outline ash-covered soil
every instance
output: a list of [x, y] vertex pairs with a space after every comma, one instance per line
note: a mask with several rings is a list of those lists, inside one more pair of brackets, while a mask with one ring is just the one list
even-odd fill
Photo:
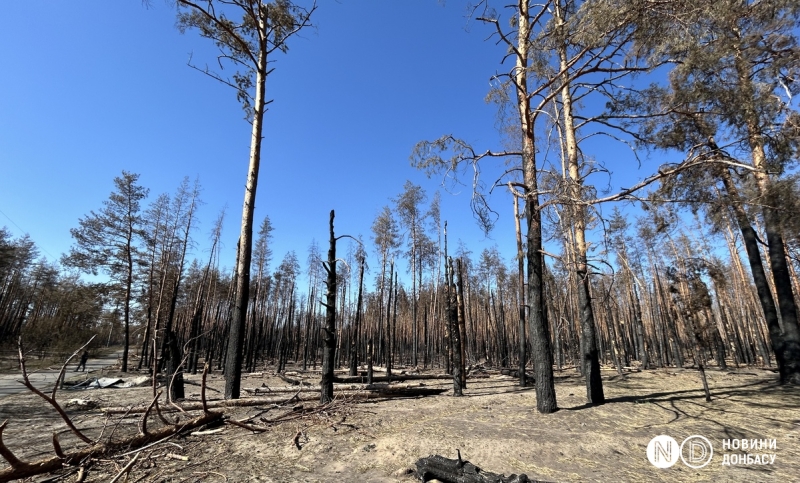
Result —
[[[453, 398], [450, 389], [442, 395], [410, 398], [354, 399], [339, 396], [333, 405], [321, 409], [316, 401], [288, 401], [295, 392], [269, 393], [268, 389], [288, 386], [269, 370], [245, 377], [242, 385], [274, 400], [256, 406], [225, 409], [226, 418], [241, 420], [267, 430], [256, 432], [228, 424], [177, 436], [142, 450], [127, 475], [117, 481], [140, 482], [368, 482], [415, 481], [411, 470], [418, 459], [435, 453], [455, 459], [458, 448], [463, 458], [494, 473], [524, 473], [533, 479], [549, 481], [798, 481], [800, 466], [800, 388], [779, 386], [772, 371], [747, 368], [727, 371], [707, 371], [713, 402], [706, 402], [697, 371], [668, 369], [629, 373], [622, 377], [611, 370], [604, 370], [605, 405], [586, 408], [584, 383], [572, 369], [557, 373], [558, 412], [546, 416], [535, 411], [535, 389], [518, 387], [516, 379], [489, 371], [489, 377], [470, 379], [464, 397]], [[52, 456], [51, 434], [58, 431], [65, 452], [82, 447], [51, 407], [32, 393], [0, 398], [0, 420], [10, 420], [2, 438], [18, 458], [29, 461]], [[89, 400], [94, 409], [68, 409], [75, 424], [89, 436], [118, 439], [136, 433], [142, 414], [104, 414], [99, 408], [146, 407], [152, 399], [152, 387], [58, 392], [61, 403], [76, 398]], [[680, 461], [670, 468], [658, 469], [649, 462], [646, 453], [648, 442], [657, 435], [670, 435], [680, 444], [688, 436], [699, 435], [709, 439], [715, 452], [708, 465], [694, 470]], [[85, 482], [106, 482], [114, 478], [137, 453], [98, 458], [83, 462]], [[754, 451], [722, 448], [724, 439], [775, 439], [778, 448]], [[774, 464], [723, 465], [724, 454], [775, 454]], [[32, 477], [25, 481], [79, 481], [79, 467], [71, 467], [52, 475]], [[220, 400], [225, 381], [219, 373], [209, 375], [207, 396], [210, 401]], [[200, 375], [190, 375], [186, 386], [187, 400], [200, 400]], [[428, 387], [452, 387], [449, 381], [413, 381]], [[297, 375], [317, 385], [318, 372]], [[149, 416], [148, 428], [163, 427], [156, 415]], [[175, 418], [176, 412], [163, 412], [167, 419]], [[202, 412], [192, 411], [182, 420]], [[117, 374], [126, 380], [133, 374]]]

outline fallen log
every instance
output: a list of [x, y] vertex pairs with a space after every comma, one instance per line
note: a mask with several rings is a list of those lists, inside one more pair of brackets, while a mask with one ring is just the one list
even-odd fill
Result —
[[258, 395], [287, 393], [308, 392], [319, 392], [319, 387], [307, 386], [289, 386], [269, 387], [246, 388], [241, 389], [249, 394], [254, 394]]
[[[226, 400], [208, 400], [205, 407], [215, 409], [231, 407], [240, 407], [275, 404], [284, 404], [296, 401], [307, 401], [319, 399], [319, 395], [313, 392], [300, 394], [299, 388], [295, 389], [296, 394], [287, 399], [285, 395], [280, 397], [262, 397], [246, 398]], [[146, 407], [140, 406], [131, 408], [131, 407], [118, 406], [102, 408], [101, 410], [105, 415], [118, 414], [139, 414], [146, 411]], [[191, 411], [204, 409], [202, 402], [196, 401], [184, 402], [179, 405], [181, 411]], [[172, 412], [180, 410], [175, 407], [169, 407], [161, 408], [162, 412]]]
[[[391, 379], [386, 376], [373, 376], [373, 382], [400, 382], [420, 380], [452, 380], [453, 376], [444, 374], [403, 374], [401, 375], [392, 375]], [[367, 377], [363, 376], [345, 376], [343, 377], [335, 377], [333, 382], [342, 383], [366, 383]], [[474, 375], [469, 378], [488, 378], [488, 375]]]
[[370, 394], [374, 394], [378, 396], [391, 397], [411, 397], [435, 395], [441, 394], [447, 391], [449, 388], [437, 388], [424, 386], [408, 385], [396, 385], [373, 384], [365, 386], [364, 390], [370, 391]]
[[542, 483], [535, 480], [531, 480], [524, 474], [517, 475], [513, 474], [507, 477], [483, 470], [468, 461], [461, 460], [460, 451], [458, 459], [450, 459], [435, 454], [428, 457], [419, 459], [415, 464], [417, 469], [417, 476], [424, 482], [435, 479], [445, 483]]
[[107, 455], [132, 448], [137, 449], [180, 432], [187, 431], [212, 423], [222, 418], [223, 413], [209, 412], [182, 424], [168, 426], [144, 433], [140, 433], [132, 438], [117, 442], [98, 443], [80, 450], [63, 454], [55, 436], [54, 443], [57, 455], [32, 462], [25, 462], [18, 459], [5, 445], [2, 441], [2, 430], [6, 427], [7, 421], [0, 426], [0, 454], [11, 466], [0, 471], [0, 483], [51, 472], [62, 469], [64, 465], [77, 463], [89, 457], [95, 457]]
[[[386, 384], [372, 384], [374, 385], [364, 384], [342, 383], [333, 385], [336, 393], [343, 392], [362, 391], [366, 390], [373, 391], [380, 391], [388, 388], [392, 391], [411, 390], [419, 388], [421, 383], [399, 384], [393, 384], [389, 386]], [[295, 386], [283, 386], [271, 387], [263, 386], [265, 387], [246, 388], [241, 389], [249, 394], [260, 395], [264, 395], [290, 393], [303, 393], [312, 392], [319, 393], [320, 389], [319, 386], [305, 386], [301, 387]]]
[[[446, 392], [448, 388], [442, 388], [406, 385], [396, 386], [380, 384], [372, 384], [345, 390], [335, 390], [334, 395], [338, 397], [345, 397], [355, 399], [367, 399], [387, 397], [416, 397], [438, 395]], [[293, 402], [313, 401], [319, 399], [319, 389], [312, 391], [301, 391], [301, 388], [296, 388], [293, 396], [288, 399], [284, 396], [280, 397], [258, 397], [227, 400], [217, 400], [207, 401], [206, 408], [244, 407], [275, 404], [286, 404]], [[146, 412], [147, 407], [142, 406], [138, 407], [108, 407], [100, 409], [105, 415], [120, 414], [138, 414]], [[185, 402], [180, 405], [180, 410], [189, 411], [203, 409], [202, 402]], [[173, 412], [179, 410], [175, 407], [166, 407], [161, 409], [162, 412]]]
[[286, 375], [277, 372], [276, 376], [291, 385], [294, 385], [299, 386], [297, 385], [311, 386], [312, 384], [304, 380], [300, 379], [294, 379], [286, 376]]

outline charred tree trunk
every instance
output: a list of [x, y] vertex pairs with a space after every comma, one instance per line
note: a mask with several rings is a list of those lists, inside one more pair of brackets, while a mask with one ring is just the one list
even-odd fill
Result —
[[385, 337], [386, 341], [385, 346], [386, 354], [386, 360], [387, 376], [391, 378], [392, 355], [392, 324], [391, 320], [392, 312], [392, 304], [393, 300], [396, 300], [396, 290], [393, 291], [394, 263], [394, 259], [392, 259], [390, 265], [389, 290], [389, 295], [386, 310], [386, 314]]
[[[758, 245], [756, 233], [746, 213], [741, 204], [735, 202], [731, 205], [742, 235], [758, 297], [764, 314], [777, 363], [781, 382], [785, 383], [793, 380], [800, 383], [800, 339], [796, 330], [797, 324], [794, 303], [782, 303], [781, 314], [786, 311], [790, 318], [784, 320], [784, 330], [787, 326], [786, 321], [794, 317], [794, 329], [784, 333], [779, 322], [777, 310], [769, 285]], [[788, 282], [788, 273], [783, 254], [774, 254], [770, 244], [769, 258], [778, 291], [778, 278], [782, 279], [783, 283]], [[731, 198], [736, 201], [740, 199], [736, 188], [727, 169], [723, 169], [721, 177], [725, 188]], [[772, 234], [773, 239], [771, 243], [780, 241], [782, 250], [782, 239], [778, 233], [776, 236], [770, 224], [768, 235]], [[778, 300], [781, 301], [781, 295], [787, 296], [784, 292], [789, 291], [788, 296], [793, 297], [790, 284], [783, 291], [778, 293]], [[774, 265], [780, 267], [782, 263], [783, 268], [776, 273]]]
[[514, 213], [516, 233], [518, 268], [518, 280], [519, 290], [518, 297], [519, 309], [518, 360], [519, 383], [521, 387], [526, 387], [526, 382], [525, 368], [526, 362], [526, 344], [527, 340], [525, 327], [526, 323], [526, 311], [524, 281], [524, 257], [521, 233], [520, 220], [518, 204], [518, 197], [512, 192], [514, 204]]
[[167, 359], [166, 363], [167, 375], [167, 379], [166, 383], [169, 389], [169, 393], [170, 401], [175, 401], [185, 398], [183, 373], [182, 354], [178, 344], [177, 338], [173, 330], [167, 335]]
[[374, 339], [370, 338], [367, 344], [367, 384], [373, 384], [373, 340]]
[[449, 331], [453, 349], [452, 353], [453, 357], [452, 375], [453, 377], [453, 396], [463, 396], [463, 386], [462, 369], [463, 365], [462, 356], [462, 346], [458, 321], [459, 317], [459, 307], [457, 299], [457, 291], [454, 281], [453, 266], [452, 259], [448, 259], [448, 269], [446, 273], [448, 297], [448, 306], [449, 310], [448, 315]]
[[542, 255], [542, 232], [539, 202], [534, 126], [534, 118], [527, 89], [529, 64], [528, 58], [529, 44], [532, 29], [528, 2], [519, 2], [517, 35], [518, 45], [514, 80], [519, 118], [522, 137], [522, 157], [523, 179], [526, 191], [525, 215], [527, 226], [528, 302], [530, 306], [529, 320], [537, 399], [537, 411], [544, 413], [551, 413], [557, 410], [557, 405], [553, 374], [553, 361], [549, 329], [544, 306], [544, 261]]
[[327, 273], [326, 285], [327, 289], [325, 306], [326, 310], [326, 324], [324, 328], [324, 344], [321, 387], [321, 403], [326, 404], [333, 401], [334, 360], [336, 345], [336, 296], [337, 292], [336, 267], [336, 239], [334, 235], [334, 210], [331, 210], [330, 215], [329, 229], [330, 233], [328, 256], [328, 261], [323, 265]]
[[457, 281], [457, 293], [456, 298], [458, 306], [457, 313], [457, 339], [459, 355], [458, 363], [462, 389], [466, 389], [466, 350], [465, 352], [466, 338], [464, 294], [463, 272], [462, 261], [459, 257], [457, 261], [458, 276]]
[[359, 285], [356, 310], [355, 322], [350, 339], [350, 361], [349, 375], [354, 376], [357, 374], [358, 360], [358, 337], [360, 330], [361, 311], [362, 303], [363, 276], [364, 272], [364, 261], [362, 257], [360, 261], [359, 278]]

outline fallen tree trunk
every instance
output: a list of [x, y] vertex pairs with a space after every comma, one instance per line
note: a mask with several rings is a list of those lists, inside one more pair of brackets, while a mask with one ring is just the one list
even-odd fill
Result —
[[524, 474], [517, 475], [513, 474], [508, 477], [485, 471], [469, 462], [461, 460], [459, 451], [459, 459], [451, 459], [436, 455], [420, 459], [416, 462], [417, 474], [420, 479], [425, 482], [435, 479], [445, 483], [542, 483], [535, 480], [531, 480]]
[[88, 457], [95, 457], [114, 453], [123, 450], [135, 449], [181, 432], [191, 430], [218, 420], [222, 418], [222, 413], [210, 412], [181, 424], [168, 426], [150, 432], [140, 433], [132, 438], [117, 442], [98, 443], [83, 449], [68, 453], [63, 453], [57, 439], [54, 437], [55, 456], [28, 463], [20, 460], [2, 443], [2, 432], [8, 421], [0, 426], [0, 454], [11, 466], [0, 471], [0, 483], [59, 470], [66, 464], [70, 464], [82, 461]]
[[295, 386], [280, 386], [278, 387], [266, 387], [246, 388], [242, 388], [242, 390], [250, 394], [262, 395], [286, 393], [293, 393], [302, 392], [300, 393], [311, 392], [317, 393], [320, 391], [319, 387], [313, 387], [305, 386], [301, 387]]
[[[397, 375], [393, 374], [391, 377], [391, 382], [399, 382], [421, 380], [452, 380], [453, 375], [437, 374], [401, 374]], [[362, 383], [366, 382], [367, 377], [363, 376], [346, 376], [342, 377], [336, 377], [334, 382], [341, 383]], [[389, 378], [385, 376], [373, 376], [373, 382], [390, 382]], [[488, 378], [488, 375], [474, 375], [469, 378]]]
[[278, 377], [289, 384], [294, 385], [298, 385], [311, 386], [312, 384], [304, 380], [300, 379], [296, 379], [290, 378], [284, 375], [284, 374], [279, 373], [275, 375]]
[[[374, 391], [384, 390], [388, 388], [393, 391], [404, 390], [412, 390], [421, 387], [419, 383], [401, 384], [392, 384], [388, 386], [385, 384], [362, 384], [342, 383], [340, 384], [335, 384], [334, 388], [337, 393], [341, 392], [369, 390]], [[301, 387], [295, 386], [288, 386], [268, 387], [247, 388], [242, 388], [242, 390], [250, 394], [260, 395], [264, 395], [288, 393], [299, 393], [313, 392], [317, 393], [320, 391], [319, 387], [311, 387], [305, 386]]]
[[[396, 387], [377, 384], [364, 387], [358, 390], [347, 390], [335, 392], [335, 396], [357, 399], [366, 399], [386, 397], [412, 397], [438, 395], [448, 390], [444, 388], [437, 388], [420, 386], [408, 387]], [[262, 397], [209, 401], [206, 406], [210, 408], [243, 407], [272, 404], [286, 404], [290, 402], [298, 402], [318, 400], [319, 388], [314, 391], [302, 391], [297, 387], [295, 395], [290, 398]], [[147, 411], [146, 407], [131, 408], [127, 407], [108, 407], [100, 410], [106, 415], [117, 414], [139, 414]], [[198, 410], [202, 409], [202, 402], [183, 403], [180, 408], [185, 411]], [[173, 407], [165, 407], [160, 410], [166, 412], [179, 411]]]

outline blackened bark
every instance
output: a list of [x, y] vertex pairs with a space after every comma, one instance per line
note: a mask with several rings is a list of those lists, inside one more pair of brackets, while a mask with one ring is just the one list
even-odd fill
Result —
[[358, 358], [358, 337], [360, 329], [361, 310], [362, 302], [363, 277], [364, 269], [364, 261], [362, 257], [360, 261], [359, 278], [359, 286], [357, 300], [356, 314], [354, 327], [352, 329], [350, 345], [350, 361], [349, 375], [354, 376], [357, 374]]
[[198, 293], [198, 299], [195, 304], [191, 321], [189, 335], [190, 339], [188, 365], [187, 370], [193, 374], [196, 374], [199, 351], [200, 328], [202, 324], [202, 315], [204, 308], [204, 298], [202, 294], [204, 290], [204, 286], [202, 283]]
[[327, 273], [326, 285], [327, 289], [326, 296], [326, 324], [324, 330], [324, 343], [321, 388], [321, 403], [326, 404], [333, 401], [334, 360], [336, 345], [336, 298], [337, 292], [336, 269], [336, 239], [334, 235], [334, 210], [331, 210], [330, 215], [329, 229], [330, 235], [329, 242], [328, 259], [327, 263], [323, 265]]
[[542, 252], [541, 214], [538, 208], [538, 200], [536, 196], [530, 196], [527, 201], [525, 209], [528, 228], [527, 238], [528, 302], [530, 306], [529, 317], [530, 336], [532, 348], [531, 352], [533, 361], [536, 382], [537, 406], [538, 411], [545, 414], [554, 412], [558, 409], [554, 385], [552, 352], [550, 335], [544, 307], [544, 262]]
[[392, 258], [390, 265], [389, 290], [389, 294], [386, 311], [386, 324], [385, 337], [386, 341], [385, 345], [386, 355], [386, 360], [387, 376], [391, 379], [392, 353], [392, 321], [391, 323], [392, 304], [393, 300], [396, 300], [396, 288], [393, 294], [394, 261]]
[[457, 327], [459, 358], [458, 362], [462, 389], [466, 389], [466, 353], [465, 349], [466, 341], [466, 335], [465, 318], [466, 314], [465, 309], [463, 274], [462, 260], [459, 258], [457, 261], [458, 278], [457, 276], [457, 294], [456, 298], [458, 306], [457, 315]]
[[182, 361], [182, 352], [179, 347], [177, 338], [174, 332], [169, 332], [167, 339], [167, 384], [169, 388], [170, 401], [176, 401], [185, 397]]
[[534, 480], [530, 480], [525, 474], [518, 475], [513, 474], [508, 477], [485, 471], [469, 462], [462, 460], [459, 451], [459, 456], [457, 460], [450, 459], [437, 455], [419, 459], [415, 464], [418, 477], [423, 481], [436, 480], [445, 483], [538, 483]]
[[[391, 332], [389, 342], [390, 349], [389, 354], [390, 362], [393, 353], [396, 339], [397, 313], [398, 287], [399, 286], [398, 279], [398, 274], [396, 271], [394, 274], [394, 287], [393, 310], [391, 327], [387, 327]], [[387, 375], [391, 380], [391, 365], [387, 364]]]
[[[768, 246], [768, 257], [776, 291], [783, 329], [781, 340], [783, 360], [783, 366], [779, 365], [780, 383], [800, 384], [800, 331], [791, 280], [787, 263], [784, 243], [780, 228], [780, 216], [776, 209], [769, 207], [764, 207], [764, 223]], [[778, 201], [773, 193], [770, 197], [771, 205], [777, 206]]]
[[639, 355], [643, 371], [649, 367], [649, 361], [641, 312], [641, 308], [638, 291], [635, 284], [633, 284], [633, 299], [632, 304], [633, 308], [634, 322], [636, 330], [637, 344], [640, 350]]
[[446, 363], [445, 374], [452, 374], [453, 358], [453, 348], [451, 332], [452, 322], [451, 313], [452, 307], [450, 279], [448, 274], [450, 273], [449, 265], [447, 237], [447, 221], [444, 222], [444, 251], [445, 273], [445, 314], [446, 322], [444, 325], [444, 341], [446, 349]]
[[462, 396], [463, 392], [461, 366], [462, 368], [462, 360], [461, 355], [462, 351], [460, 333], [458, 325], [458, 304], [456, 298], [456, 287], [453, 280], [453, 266], [452, 259], [448, 259], [448, 269], [446, 274], [448, 305], [448, 321], [452, 351], [453, 364], [452, 368], [453, 384], [453, 396]]
[[[767, 225], [767, 237], [770, 245], [769, 257], [779, 301], [782, 295], [792, 297], [791, 301], [781, 304], [781, 316], [785, 308], [788, 318], [784, 318], [784, 329], [794, 320], [794, 331], [790, 330], [784, 333], [779, 322], [775, 302], [771, 293], [758, 244], [758, 239], [747, 214], [738, 202], [740, 198], [730, 176], [730, 172], [726, 169], [721, 172], [722, 181], [729, 196], [733, 201], [731, 205], [744, 242], [752, 275], [768, 329], [779, 372], [781, 383], [793, 382], [800, 383], [800, 336], [797, 332], [797, 322], [790, 282], [783, 251], [783, 241], [780, 234], [776, 233], [772, 224], [767, 222], [766, 216], [767, 212], [774, 214], [774, 210], [765, 209], [765, 225]], [[780, 253], [773, 257], [773, 243], [780, 245]]]
[[374, 339], [370, 338], [367, 344], [367, 384], [373, 384], [373, 340]]
[[589, 276], [585, 269], [586, 264], [581, 263], [583, 268], [579, 268], [577, 272], [579, 282], [578, 293], [578, 301], [580, 309], [581, 327], [582, 336], [581, 340], [583, 372], [585, 377], [587, 393], [587, 404], [602, 405], [605, 401], [600, 370], [599, 355], [597, 347], [597, 340], [594, 322], [594, 318], [589, 291]]

